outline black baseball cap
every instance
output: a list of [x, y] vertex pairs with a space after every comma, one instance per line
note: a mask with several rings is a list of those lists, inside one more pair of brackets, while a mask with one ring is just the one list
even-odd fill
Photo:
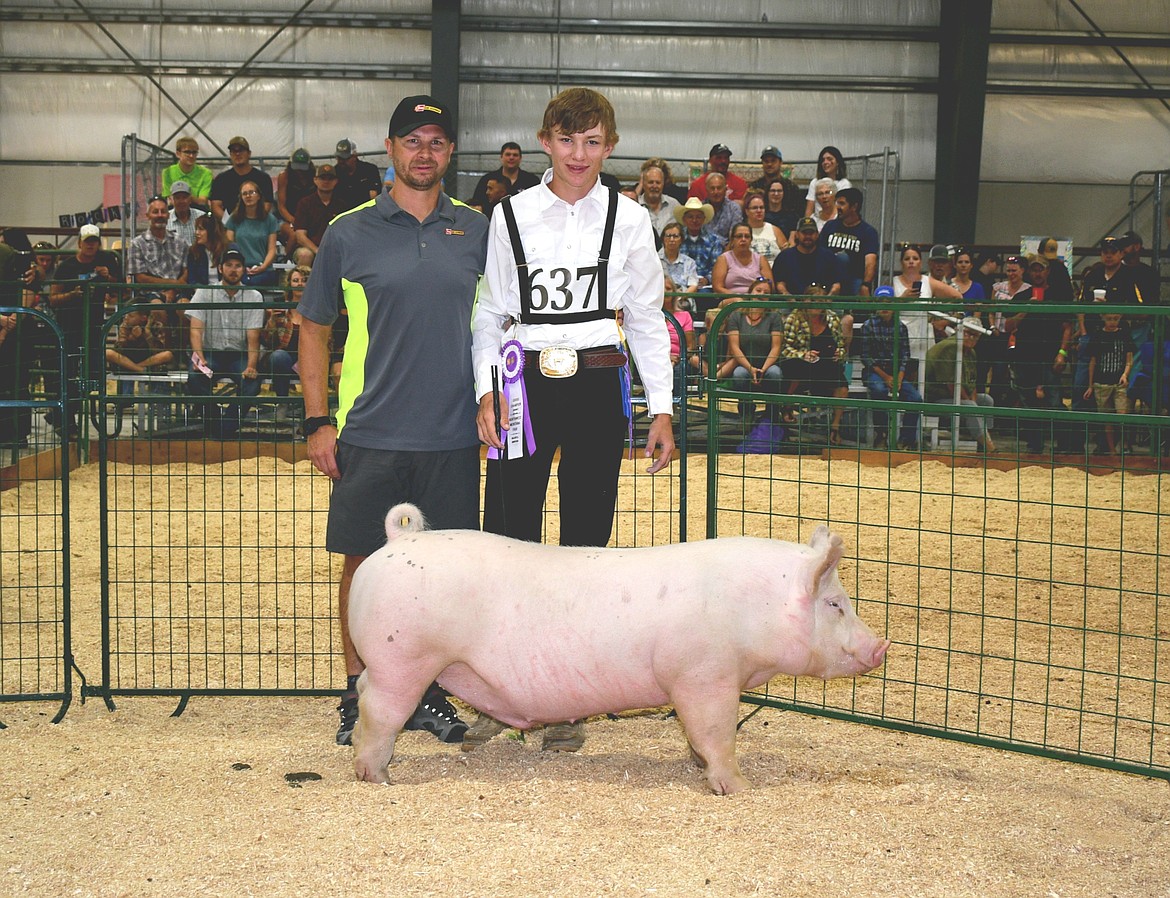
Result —
[[811, 217], [803, 217], [798, 221], [796, 230], [799, 232], [819, 232], [816, 221]]
[[234, 259], [238, 260], [242, 263], [246, 264], [246, 260], [243, 254], [237, 244], [230, 244], [221, 257], [221, 264], [229, 259]]
[[450, 141], [456, 137], [452, 114], [446, 105], [428, 95], [417, 95], [404, 98], [398, 105], [391, 117], [388, 132], [388, 137], [402, 137], [421, 126], [432, 124], [441, 127]]
[[729, 156], [733, 155], [729, 147], [721, 143], [717, 143], [710, 148], [709, 157], [724, 155]]

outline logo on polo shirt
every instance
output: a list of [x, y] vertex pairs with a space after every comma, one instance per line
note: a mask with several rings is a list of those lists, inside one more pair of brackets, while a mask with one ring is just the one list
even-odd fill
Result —
[[445, 228], [445, 234], [449, 236], [464, 236], [466, 231], [457, 229], [449, 228]]

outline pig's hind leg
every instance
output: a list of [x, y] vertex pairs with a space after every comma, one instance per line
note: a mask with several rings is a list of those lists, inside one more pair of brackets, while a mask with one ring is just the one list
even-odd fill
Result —
[[693, 758], [704, 772], [710, 788], [717, 794], [731, 794], [750, 787], [750, 783], [741, 773], [735, 754], [736, 723], [739, 705], [739, 690], [733, 687], [729, 690], [714, 691], [708, 683], [682, 692], [675, 690], [671, 698], [687, 738]]
[[414, 711], [426, 687], [426, 683], [419, 684], [416, 688], [387, 688], [387, 683], [371, 680], [368, 668], [358, 680], [359, 715], [353, 736], [355, 774], [359, 780], [382, 784], [388, 783], [388, 765], [392, 757], [397, 736]]

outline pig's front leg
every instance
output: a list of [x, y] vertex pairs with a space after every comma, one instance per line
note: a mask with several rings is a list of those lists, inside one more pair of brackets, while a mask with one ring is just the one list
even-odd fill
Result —
[[425, 684], [419, 688], [416, 695], [412, 690], [389, 690], [372, 683], [367, 669], [358, 680], [359, 706], [359, 718], [353, 734], [354, 770], [359, 780], [381, 784], [389, 783], [388, 765], [392, 757], [397, 736], [414, 711], [425, 689]]
[[739, 690], [734, 684], [726, 689], [708, 683], [671, 691], [671, 697], [696, 762], [703, 769], [710, 788], [717, 794], [731, 794], [750, 787], [750, 783], [741, 773], [735, 755], [736, 722], [739, 706]]

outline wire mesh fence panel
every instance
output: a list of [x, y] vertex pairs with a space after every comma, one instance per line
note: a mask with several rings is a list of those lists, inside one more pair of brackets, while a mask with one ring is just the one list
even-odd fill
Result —
[[46, 315], [19, 307], [0, 307], [0, 701], [61, 700], [58, 720], [69, 706], [71, 694], [71, 659], [69, 573], [69, 466], [76, 458], [69, 445], [64, 396], [58, 387], [47, 397], [36, 365], [46, 362], [59, 373], [65, 366], [61, 330]]
[[[336, 630], [336, 585], [323, 541], [330, 482], [312, 468], [299, 435], [300, 395], [275, 395], [272, 376], [262, 361], [259, 396], [240, 395], [240, 376], [211, 377], [211, 388], [198, 394], [188, 386], [187, 351], [179, 367], [160, 366], [142, 371], [106, 370], [96, 397], [102, 488], [104, 693], [323, 693], [343, 687]], [[106, 325], [115, 330], [134, 309], [124, 309]], [[174, 307], [155, 304], [145, 307], [165, 313]]]
[[[745, 534], [806, 542], [816, 524], [826, 523], [846, 541], [842, 580], [863, 619], [894, 642], [882, 670], [850, 682], [779, 679], [745, 697], [754, 701], [1170, 778], [1170, 613], [1164, 536], [1170, 536], [1164, 448], [1166, 414], [1119, 415], [1012, 407], [963, 409], [963, 417], [980, 416], [994, 436], [994, 453], [961, 438], [951, 441], [946, 407], [869, 400], [863, 391], [842, 399], [786, 394], [751, 397], [788, 430], [779, 442], [755, 455], [741, 452], [750, 425], [737, 420], [745, 394], [715, 382], [709, 401], [737, 411], [719, 434], [720, 450], [708, 454], [708, 535]], [[874, 446], [873, 415], [878, 409], [893, 416], [917, 410], [944, 432], [940, 440], [903, 452], [882, 433]], [[1107, 421], [1116, 426], [1120, 454], [1109, 454], [1095, 444]], [[1058, 434], [1079, 433], [1080, 453], [1056, 444]], [[1044, 428], [1043, 452], [1033, 452], [1036, 423]], [[838, 440], [832, 440], [832, 414], [843, 408]]]

